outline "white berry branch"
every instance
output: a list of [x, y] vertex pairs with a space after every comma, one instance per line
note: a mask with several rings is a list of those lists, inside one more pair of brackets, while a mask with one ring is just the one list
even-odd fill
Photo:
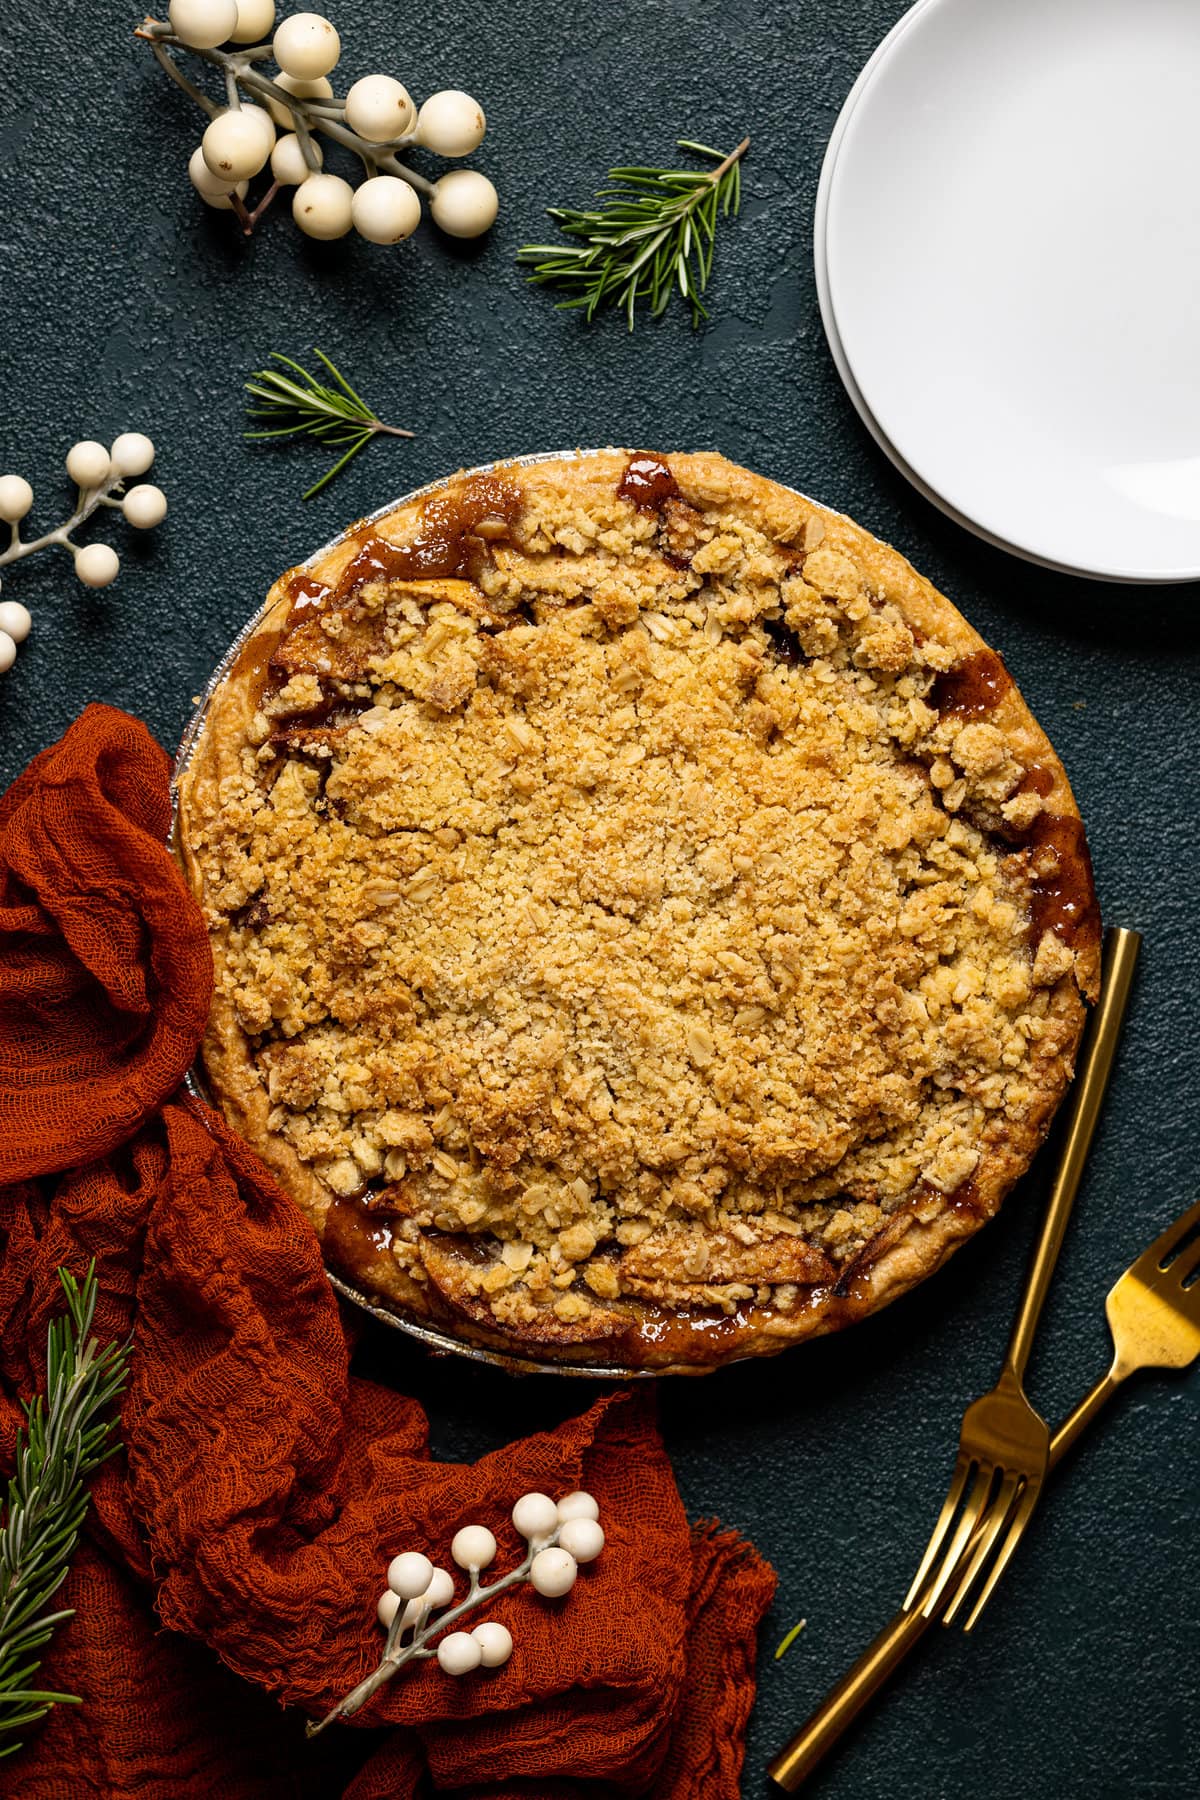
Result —
[[[168, 22], [148, 16], [136, 31], [165, 71], [210, 120], [188, 166], [191, 182], [207, 206], [232, 211], [248, 234], [282, 188], [293, 187], [292, 216], [305, 235], [332, 241], [353, 230], [371, 242], [392, 245], [410, 236], [420, 219], [423, 195], [436, 225], [450, 236], [471, 239], [488, 230], [499, 204], [493, 183], [476, 170], [456, 169], [433, 181], [401, 162], [395, 152], [413, 144], [447, 158], [465, 157], [481, 143], [487, 124], [478, 102], [459, 89], [433, 93], [418, 109], [402, 83], [385, 74], [367, 74], [337, 99], [328, 78], [341, 56], [340, 36], [328, 19], [314, 13], [295, 14], [281, 21], [270, 42], [256, 42], [275, 25], [275, 0], [171, 0]], [[180, 67], [170, 51], [181, 50], [219, 70], [225, 91], [224, 104], [205, 93]], [[366, 176], [357, 186], [325, 169], [317, 134], [354, 153]], [[252, 210], [245, 205], [249, 181], [270, 163], [271, 184]], [[276, 74], [257, 66], [274, 59]]]
[[[579, 1490], [557, 1502], [538, 1492], [523, 1495], [511, 1513], [514, 1525], [527, 1542], [526, 1554], [518, 1566], [486, 1587], [479, 1582], [480, 1571], [494, 1560], [498, 1544], [492, 1532], [482, 1525], [465, 1525], [450, 1545], [452, 1560], [469, 1575], [467, 1596], [452, 1606], [455, 1582], [447, 1570], [436, 1568], [423, 1553], [405, 1552], [391, 1560], [377, 1612], [387, 1633], [381, 1662], [321, 1720], [307, 1724], [307, 1736], [314, 1736], [334, 1723], [354, 1715], [409, 1662], [436, 1657], [444, 1672], [454, 1677], [505, 1664], [513, 1650], [513, 1639], [507, 1628], [496, 1621], [484, 1621], [469, 1632], [449, 1629], [477, 1608], [488, 1606], [502, 1592], [527, 1582], [544, 1598], [561, 1599], [574, 1586], [579, 1564], [596, 1560], [606, 1542], [593, 1496]], [[441, 1638], [435, 1650], [428, 1647], [434, 1638]]]
[[[120, 567], [118, 554], [106, 543], [76, 544], [71, 534], [103, 506], [119, 511], [135, 529], [149, 529], [160, 523], [167, 510], [166, 497], [156, 485], [142, 482], [126, 491], [126, 479], [148, 471], [155, 455], [153, 443], [143, 433], [129, 432], [117, 436], [109, 450], [95, 440], [81, 440], [66, 454], [66, 472], [77, 487], [76, 508], [62, 524], [33, 539], [21, 539], [20, 524], [33, 505], [33, 489], [24, 477], [11, 473], [0, 475], [0, 520], [10, 525], [10, 543], [0, 554], [0, 568], [48, 548], [62, 548], [73, 557], [76, 576], [86, 587], [104, 588], [114, 580]], [[6, 672], [15, 660], [17, 647], [28, 635], [32, 621], [26, 608], [15, 601], [0, 602], [0, 673]]]

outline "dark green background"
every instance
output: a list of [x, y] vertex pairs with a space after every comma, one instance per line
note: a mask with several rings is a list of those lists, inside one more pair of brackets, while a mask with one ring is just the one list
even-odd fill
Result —
[[[811, 215], [821, 157], [840, 104], [871, 49], [902, 10], [897, 0], [787, 7], [767, 0], [585, 0], [578, 5], [336, 0], [348, 79], [384, 66], [422, 94], [460, 84], [483, 100], [491, 128], [476, 161], [502, 192], [499, 225], [481, 246], [456, 250], [427, 227], [399, 249], [304, 241], [282, 208], [249, 244], [193, 196], [184, 171], [201, 119], [130, 36], [138, 8], [84, 0], [36, 7], [0, 0], [0, 463], [34, 482], [39, 528], [58, 522], [69, 498], [61, 458], [74, 438], [139, 428], [153, 435], [171, 508], [165, 527], [141, 541], [103, 520], [124, 561], [114, 587], [88, 594], [54, 554], [6, 571], [4, 593], [31, 606], [36, 631], [0, 688], [0, 778], [7, 780], [93, 698], [127, 706], [172, 747], [206, 676], [276, 574], [361, 512], [457, 466], [523, 451], [598, 444], [714, 449], [813, 494], [897, 544], [999, 646], [1067, 764], [1088, 823], [1106, 915], [1145, 931], [1143, 966], [1113, 1092], [1048, 1311], [1032, 1380], [1035, 1400], [1057, 1417], [1107, 1362], [1103, 1294], [1121, 1268], [1196, 1192], [1196, 705], [1198, 591], [1112, 588], [1045, 574], [976, 543], [906, 488], [859, 426], [827, 355], [812, 284]], [[1175, 1796], [1197, 1792], [1198, 1575], [1195, 1431], [1200, 1380], [1148, 1379], [1118, 1403], [1064, 1473], [974, 1638], [940, 1634], [813, 1787], [831, 1796]], [[662, 1389], [663, 1424], [688, 1508], [747, 1532], [779, 1569], [780, 1594], [768, 1623], [743, 1791], [763, 1795], [765, 1761], [895, 1606], [941, 1501], [963, 1404], [994, 1377], [1046, 1176], [1040, 1169], [939, 1278], [871, 1323], [768, 1364]], [[709, 328], [694, 336], [682, 311], [629, 337], [616, 319], [585, 328], [524, 282], [512, 259], [520, 242], [544, 235], [543, 206], [585, 198], [610, 161], [666, 159], [679, 134], [727, 147], [751, 132], [744, 213], [719, 244]], [[239, 382], [273, 347], [302, 356], [315, 342], [342, 363], [386, 417], [418, 432], [415, 442], [374, 445], [331, 490], [302, 506], [314, 456], [242, 444]], [[380, 1332], [366, 1346], [375, 1367], [428, 1403], [438, 1451], [462, 1458], [582, 1406], [586, 1387], [432, 1362], [400, 1336]], [[782, 1664], [770, 1660], [775, 1642], [802, 1615], [809, 1626]]]

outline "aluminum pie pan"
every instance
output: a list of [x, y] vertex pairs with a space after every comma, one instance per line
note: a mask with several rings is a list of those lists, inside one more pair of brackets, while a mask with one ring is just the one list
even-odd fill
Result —
[[[407, 1334], [437, 1354], [458, 1356], [515, 1374], [542, 1374], [608, 1381], [652, 1380], [666, 1374], [705, 1374], [755, 1358], [733, 1357], [709, 1365], [680, 1368], [632, 1368], [619, 1364], [542, 1361], [484, 1347], [428, 1325], [397, 1304], [365, 1293], [326, 1264], [326, 1273], [333, 1290], [379, 1322]], [[436, 479], [387, 502], [352, 523], [290, 568], [301, 572], [310, 569], [354, 533], [381, 520], [403, 506], [425, 499], [443, 488], [447, 479], [472, 477], [549, 462], [579, 460], [602, 452], [594, 448], [532, 453], [488, 462]], [[171, 819], [167, 845], [178, 860], [179, 777], [186, 771], [196, 750], [213, 695], [234, 666], [251, 636], [258, 630], [274, 607], [266, 600], [236, 635], [211, 675], [181, 736], [171, 783]], [[199, 1058], [184, 1077], [184, 1090], [205, 1104], [214, 1105]], [[778, 481], [776, 485], [815, 505], [803, 492]]]

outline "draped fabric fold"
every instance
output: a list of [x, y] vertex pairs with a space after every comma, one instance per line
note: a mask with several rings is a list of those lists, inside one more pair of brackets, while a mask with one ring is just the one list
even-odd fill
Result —
[[[97, 1265], [99, 1335], [133, 1337], [119, 1455], [96, 1477], [88, 1529], [60, 1601], [78, 1612], [54, 1637], [41, 1678], [83, 1697], [82, 1707], [58, 1706], [3, 1769], [3, 1792], [31, 1800], [111, 1797], [333, 1795], [362, 1800], [452, 1791], [463, 1800], [568, 1800], [653, 1794], [667, 1800], [734, 1800], [754, 1683], [754, 1640], [774, 1579], [753, 1548], [727, 1531], [688, 1527], [645, 1389], [604, 1395], [581, 1416], [464, 1465], [431, 1460], [425, 1416], [416, 1401], [352, 1374], [346, 1335], [311, 1229], [260, 1163], [211, 1111], [178, 1093], [203, 1031], [213, 979], [203, 922], [164, 845], [169, 818], [168, 761], [136, 719], [97, 705], [33, 763], [0, 804], [0, 1474], [10, 1470], [20, 1402], [42, 1380], [46, 1324], [60, 1304], [56, 1267]], [[517, 1645], [505, 1669], [454, 1681], [431, 1662], [400, 1675], [356, 1721], [305, 1743], [303, 1718], [323, 1713], [376, 1662], [382, 1640], [373, 1613], [385, 1565], [398, 1548], [423, 1547], [443, 1562], [454, 1530], [475, 1518], [497, 1530], [500, 1569], [520, 1554], [507, 1516], [522, 1491], [583, 1488], [598, 1496], [609, 1543], [563, 1604], [520, 1588], [495, 1605]]]

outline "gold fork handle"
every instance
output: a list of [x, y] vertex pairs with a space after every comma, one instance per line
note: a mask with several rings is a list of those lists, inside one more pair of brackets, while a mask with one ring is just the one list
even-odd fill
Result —
[[892, 1674], [917, 1641], [934, 1622], [917, 1609], [897, 1613], [781, 1753], [768, 1766], [769, 1777], [788, 1794], [796, 1791]]
[[[863, 1709], [877, 1694], [936, 1618], [927, 1618], [919, 1607], [896, 1614], [785, 1748], [768, 1766], [768, 1774], [785, 1792], [796, 1792]], [[1052, 1434], [1048, 1464], [1052, 1470], [1071, 1449], [1124, 1379], [1126, 1372], [1115, 1363]]]
[[1114, 1367], [1099, 1380], [1055, 1431], [1051, 1440], [1048, 1465], [1052, 1470], [1074, 1445], [1123, 1380], [1126, 1372], [1114, 1363]]
[[[786, 1747], [768, 1766], [768, 1774], [779, 1787], [789, 1794], [798, 1790], [865, 1707], [871, 1702], [936, 1618], [927, 1618], [919, 1607], [897, 1613], [828, 1695]], [[1056, 1430], [1051, 1441], [1049, 1462], [1052, 1469], [1067, 1454], [1120, 1384], [1125, 1371], [1117, 1372], [1116, 1365], [1097, 1383]]]
[[1122, 926], [1106, 932], [1100, 994], [1071, 1098], [1059, 1166], [1009, 1344], [1007, 1365], [1022, 1379], [1098, 1119], [1127, 1004], [1142, 935]]

